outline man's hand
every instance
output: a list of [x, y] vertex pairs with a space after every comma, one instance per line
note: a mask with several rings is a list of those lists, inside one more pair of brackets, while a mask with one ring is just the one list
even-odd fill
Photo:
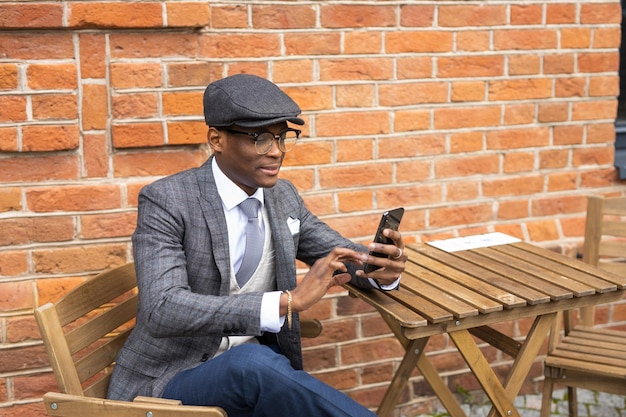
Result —
[[[366, 256], [362, 253], [346, 248], [334, 248], [327, 256], [316, 261], [295, 289], [291, 291], [292, 297], [292, 309], [297, 312], [306, 310], [322, 298], [332, 286], [341, 285], [350, 281], [351, 277], [348, 273], [344, 262], [350, 262], [361, 265]], [[287, 300], [286, 293], [282, 295], [280, 305], [280, 314], [285, 315], [287, 311]]]
[[405, 269], [406, 261], [408, 257], [404, 252], [405, 247], [400, 232], [389, 229], [384, 229], [383, 235], [392, 240], [395, 244], [382, 244], [372, 242], [369, 246], [370, 251], [382, 253], [389, 255], [386, 257], [379, 257], [367, 255], [365, 257], [364, 263], [380, 266], [381, 268], [368, 274], [359, 269], [356, 273], [360, 278], [371, 278], [376, 280], [382, 285], [390, 285], [394, 283]]

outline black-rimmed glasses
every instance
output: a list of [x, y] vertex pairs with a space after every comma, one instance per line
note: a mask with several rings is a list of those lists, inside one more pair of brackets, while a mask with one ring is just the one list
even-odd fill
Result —
[[273, 146], [274, 139], [278, 142], [278, 147], [282, 152], [286, 152], [293, 148], [297, 141], [301, 132], [301, 130], [290, 128], [283, 129], [276, 135], [268, 131], [262, 132], [248, 132], [227, 128], [220, 129], [235, 134], [241, 134], [251, 136], [255, 144], [255, 147], [257, 154], [262, 155], [267, 154]]

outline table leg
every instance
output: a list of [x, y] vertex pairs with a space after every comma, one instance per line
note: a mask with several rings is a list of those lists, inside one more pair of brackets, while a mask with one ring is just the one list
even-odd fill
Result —
[[[536, 317], [530, 330], [522, 346], [518, 355], [515, 359], [513, 364], [504, 384], [505, 392], [508, 398], [513, 401], [518, 394], [543, 344], [546, 337], [554, 323], [557, 317], [557, 313], [551, 313]], [[488, 415], [488, 417], [493, 417], [497, 414], [493, 408]]]
[[429, 339], [428, 337], [415, 340], [410, 340], [403, 336], [401, 327], [397, 325], [397, 321], [385, 315], [381, 315], [406, 351], [402, 361], [389, 386], [377, 411], [378, 417], [387, 417], [391, 415], [397, 403], [399, 396], [406, 385], [414, 367], [417, 366], [425, 380], [433, 390], [441, 402], [447, 410], [451, 417], [467, 417], [460, 405], [428, 358], [425, 353], [425, 348]]
[[512, 402], [505, 393], [504, 388], [498, 379], [490, 365], [478, 347], [470, 333], [466, 330], [449, 331], [449, 335], [452, 339], [466, 362], [496, 409], [502, 416], [520, 417], [519, 413], [515, 408]]

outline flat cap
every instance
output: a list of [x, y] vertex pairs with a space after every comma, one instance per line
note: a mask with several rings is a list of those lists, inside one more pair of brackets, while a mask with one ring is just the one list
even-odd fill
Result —
[[300, 125], [304, 125], [304, 120], [298, 117], [302, 110], [291, 98], [272, 82], [258, 76], [247, 74], [237, 74], [219, 80], [209, 84], [205, 90], [203, 100], [205, 121], [208, 126], [221, 127], [235, 125], [252, 128], [266, 126], [287, 121]]

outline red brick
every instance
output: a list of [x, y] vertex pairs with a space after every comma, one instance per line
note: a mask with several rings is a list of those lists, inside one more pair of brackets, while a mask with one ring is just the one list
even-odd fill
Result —
[[619, 70], [619, 55], [617, 51], [610, 53], [584, 53], [578, 54], [577, 61], [579, 71], [586, 73], [609, 72], [609, 71], [616, 72]]
[[166, 64], [167, 71], [168, 87], [195, 86], [207, 86], [210, 82], [220, 78], [223, 71], [223, 64], [219, 63], [199, 62], [185, 62], [179, 63], [175, 62]]
[[330, 215], [336, 214], [338, 211], [335, 206], [335, 198], [331, 195], [326, 194], [324, 195], [309, 195], [303, 196], [306, 206], [314, 213], [319, 216]]
[[580, 125], [564, 125], [560, 126], [555, 126], [553, 129], [553, 139], [554, 145], [563, 145], [582, 144], [584, 139], [584, 127]]
[[608, 96], [613, 97], [619, 96], [619, 77], [615, 76], [599, 76], [595, 77], [590, 77], [589, 82], [589, 96], [592, 97]]
[[603, 147], [601, 148], [588, 148], [574, 149], [572, 153], [572, 166], [576, 167], [583, 166], [599, 166], [612, 164], [614, 160], [614, 147]]
[[108, 143], [106, 135], [102, 134], [83, 134], [83, 166], [85, 175], [90, 178], [97, 177], [106, 177], [109, 169], [108, 164], [109, 160], [108, 153]]
[[485, 97], [486, 85], [484, 81], [460, 81], [452, 83], [452, 87], [451, 102], [457, 102], [482, 101]]
[[559, 239], [559, 235], [555, 220], [544, 220], [540, 221], [533, 221], [527, 222], [527, 227], [529, 236], [532, 241], [538, 242], [549, 241], [553, 241]]
[[156, 122], [146, 122], [144, 123], [138, 123], [117, 125], [113, 125], [111, 133], [113, 141], [113, 145], [117, 148], [150, 147], [159, 146], [164, 145], [163, 124]]
[[402, 80], [404, 79], [431, 78], [433, 73], [433, 59], [430, 57], [417, 56], [419, 57], [399, 57], [396, 64], [397, 66], [398, 79]]
[[0, 128], [0, 151], [9, 152], [15, 152], [19, 151], [18, 146], [18, 135], [16, 127], [7, 127], [5, 128]]
[[18, 68], [16, 64], [12, 63], [2, 63], [0, 66], [0, 90], [12, 90], [17, 88], [18, 84]]
[[439, 108], [434, 110], [434, 127], [437, 129], [450, 129], [461, 128], [480, 127], [495, 126], [500, 125], [501, 111], [499, 106], [488, 106], [486, 107], [459, 107]]
[[508, 56], [508, 71], [509, 75], [530, 75], [539, 74], [541, 69], [541, 58], [535, 54], [529, 55], [522, 54], [518, 55]]
[[358, 191], [341, 192], [337, 194], [337, 203], [339, 212], [347, 213], [370, 209], [373, 208], [373, 193], [369, 190], [356, 190]]
[[37, 374], [22, 376], [15, 376], [13, 381], [15, 400], [26, 399], [40, 398], [47, 392], [59, 390], [53, 373], [50, 372], [46, 374]]
[[447, 83], [437, 82], [431, 82], [427, 83], [398, 83], [381, 85], [379, 89], [379, 97], [380, 105], [385, 106], [399, 106], [415, 104], [432, 103], [443, 103], [447, 101], [448, 97], [448, 87]]
[[575, 67], [574, 56], [570, 54], [555, 54], [544, 56], [544, 74], [570, 74], [575, 72]]
[[[459, 51], [484, 51], [490, 49], [490, 41], [491, 37], [489, 31], [473, 30], [471, 31], [461, 31], [457, 32], [456, 45], [456, 49]], [[512, 56], [508, 58], [514, 58]]]
[[442, 26], [454, 27], [471, 26], [477, 27], [482, 26], [498, 26], [506, 24], [506, 7], [503, 5], [482, 5], [478, 6], [470, 5], [446, 5], [438, 7], [439, 14], [438, 17], [438, 23]]
[[319, 62], [321, 80], [385, 80], [391, 78], [393, 70], [393, 60], [384, 58], [348, 58], [346, 59], [324, 59]]
[[21, 59], [25, 60], [32, 59], [42, 60], [47, 59], [72, 59], [74, 56], [74, 48], [72, 38], [72, 34], [68, 33], [57, 34], [57, 33], [34, 34], [22, 33], [17, 34], [13, 33], [0, 33], [0, 50], [3, 51], [3, 59]]
[[557, 31], [549, 29], [540, 30], [536, 29], [526, 29], [524, 30], [496, 30], [494, 33], [494, 46], [495, 50], [532, 50], [553, 49], [557, 49]]
[[617, 112], [617, 99], [612, 99], [610, 100], [603, 100], [575, 103], [573, 104], [572, 113], [572, 120], [575, 121], [583, 120], [610, 119], [614, 119]]
[[[14, 282], [0, 282], [0, 304], [5, 312], [24, 309], [32, 308], [35, 304], [33, 281], [16, 281]], [[0, 350], [0, 372], [7, 369], [2, 369], [2, 350]], [[0, 272], [2, 272], [3, 267], [0, 265]]]
[[396, 137], [385, 139], [381, 139], [378, 154], [380, 158], [390, 158], [411, 157], [427, 155], [440, 155], [445, 153], [445, 136], [442, 134], [428, 134], [426, 135], [421, 135], [401, 137]]
[[70, 211], [77, 211], [100, 210], [117, 208], [121, 208], [121, 199], [119, 186], [115, 185], [96, 185], [74, 186], [39, 187], [30, 189], [26, 191], [26, 198], [29, 209], [35, 212]]
[[78, 119], [78, 108], [76, 95], [70, 94], [38, 94], [31, 97], [33, 118], [37, 120], [64, 119]]
[[131, 2], [127, 3], [119, 2], [88, 2], [73, 2], [69, 4], [68, 19], [68, 27], [79, 27], [83, 28], [88, 27], [134, 28], [161, 27], [163, 24], [161, 3], [155, 1], [143, 2]]
[[15, 277], [19, 276], [24, 275], [28, 272], [28, 264], [27, 253], [20, 251], [4, 251], [0, 253], [0, 276]]
[[345, 140], [337, 141], [336, 150], [336, 156], [337, 162], [345, 162], [354, 161], [371, 160], [373, 156], [374, 146], [371, 140], [367, 139], [351, 139], [349, 140]]
[[111, 99], [112, 114], [115, 119], [144, 118], [154, 117], [158, 115], [158, 97], [156, 93], [138, 93], [135, 92], [131, 93], [114, 95]]
[[487, 132], [486, 136], [487, 140], [487, 149], [507, 149], [548, 146], [550, 140], [548, 127], [537, 127], [539, 128], [515, 129]]
[[37, 286], [38, 304], [43, 305], [49, 302], [54, 302], [60, 299], [64, 295], [77, 286], [84, 282], [85, 278], [81, 277], [71, 277], [38, 279], [36, 282]]
[[287, 55], [339, 55], [341, 52], [341, 38], [340, 34], [336, 33], [286, 33], [284, 41]]
[[615, 123], [595, 123], [587, 125], [587, 135], [586, 142], [587, 144], [596, 143], [613, 143], [615, 135]]
[[497, 218], [502, 220], [521, 219], [525, 218], [529, 216], [529, 206], [528, 201], [524, 200], [510, 200], [508, 201], [501, 201], [498, 206]]
[[135, 176], [156, 176], [172, 174], [181, 171], [185, 169], [199, 166], [206, 160], [207, 156], [206, 151], [202, 150], [192, 151], [188, 150], [172, 152], [146, 152], [123, 154], [116, 154], [113, 158], [113, 166], [115, 177], [125, 178]]
[[593, 48], [619, 48], [621, 41], [621, 33], [620, 28], [598, 28], [594, 30], [594, 35]]
[[20, 188], [0, 188], [0, 212], [17, 211], [22, 209], [21, 201], [21, 192]]
[[485, 155], [456, 157], [435, 161], [435, 174], [436, 178], [442, 178], [463, 177], [475, 175], [482, 175], [498, 173], [500, 161], [498, 155], [490, 154]]
[[576, 181], [578, 177], [576, 173], [563, 173], [549, 174], [548, 177], [548, 191], [561, 191], [575, 189], [576, 187]]
[[395, 8], [390, 5], [362, 5], [322, 4], [320, 10], [320, 19], [322, 27], [327, 28], [356, 28], [379, 27], [390, 27], [395, 25]]
[[576, 4], [560, 3], [552, 4], [554, 3], [548, 3], [546, 7], [546, 24], [572, 24], [576, 22]]
[[24, 126], [23, 131], [22, 145], [24, 151], [47, 151], [70, 150], [77, 149], [79, 145], [79, 128], [75, 125], [33, 125], [31, 126]]
[[163, 114], [166, 115], [178, 116], [183, 115], [203, 115], [203, 91], [198, 91], [188, 92], [167, 92], [163, 93], [162, 98]]
[[438, 59], [437, 72], [437, 76], [442, 78], [461, 77], [501, 77], [504, 73], [504, 58], [501, 56], [460, 56], [458, 57], [442, 57]]
[[591, 45], [591, 29], [586, 27], [575, 27], [571, 28], [564, 28], [560, 30], [561, 36], [561, 44], [562, 48], [589, 48]]
[[160, 58], [168, 57], [193, 56], [197, 53], [198, 41], [198, 36], [185, 33], [171, 32], [152, 33], [149, 37], [142, 33], [122, 33], [111, 35], [110, 40], [111, 48], [111, 54], [113, 58]]
[[484, 196], [494, 197], [501, 196], [509, 196], [513, 195], [518, 196], [535, 194], [543, 191], [544, 180], [542, 176], [536, 175], [530, 175], [526, 176], [517, 176], [509, 178], [501, 178], [487, 179], [483, 181], [483, 192]]
[[251, 5], [252, 27], [256, 29], [298, 29], [315, 28], [317, 16], [315, 8], [309, 5], [304, 5], [291, 4], [282, 6], [270, 5]]
[[76, 89], [78, 85], [76, 67], [74, 64], [30, 64], [27, 69], [27, 77], [28, 87], [32, 89]]
[[32, 158], [18, 158], [0, 159], [0, 182], [27, 181], [39, 181], [59, 179], [75, 179], [78, 175], [78, 157], [71, 155], [52, 155], [50, 156], [39, 156]]
[[473, 132], [459, 133], [450, 134], [449, 140], [450, 144], [450, 153], [454, 153], [471, 152], [479, 151], [483, 149], [483, 135], [481, 132], [477, 132]]
[[567, 121], [568, 117], [569, 109], [568, 103], [560, 102], [553, 102], [549, 103], [540, 103], [538, 107], [538, 121], [543, 123], [556, 122], [560, 122]]
[[219, 29], [230, 28], [244, 28], [248, 26], [248, 20], [247, 5], [211, 5], [211, 9], [210, 11], [212, 18], [211, 22], [213, 28]]
[[41, 336], [33, 314], [19, 316], [11, 317], [6, 320], [6, 332], [7, 336], [6, 341], [10, 343], [18, 343], [22, 342], [40, 340]]
[[420, 130], [426, 130], [430, 127], [431, 119], [431, 114], [429, 110], [421, 110], [402, 110], [396, 111], [394, 119], [394, 131], [396, 132]]
[[493, 81], [489, 82], [489, 101], [510, 100], [518, 100], [529, 99], [548, 98], [552, 96], [552, 84], [551, 80], [543, 78], [544, 79], [523, 79], [511, 80]]
[[337, 363], [337, 353], [335, 347], [325, 347], [323, 348], [306, 350], [303, 354], [303, 361], [305, 366], [305, 370], [309, 372], [321, 369], [325, 369], [334, 368]]
[[187, 2], [177, 2], [175, 3], [170, 2], [165, 3], [167, 15], [167, 27], [188, 27], [207, 26], [211, 23], [210, 4]]
[[435, 7], [436, 6], [428, 4], [426, 5], [402, 5], [400, 8], [400, 25], [406, 27], [431, 27], [434, 21]]
[[329, 137], [355, 135], [380, 134], [389, 132], [389, 122], [387, 112], [369, 112], [345, 112], [338, 114], [321, 114], [316, 117], [317, 136], [322, 137]]
[[368, 30], [367, 32], [348, 32], [344, 34], [343, 47], [343, 53], [348, 54], [367, 54], [380, 53], [383, 47], [383, 37], [382, 33]]
[[580, 22], [583, 24], [619, 24], [621, 21], [621, 9], [619, 1], [612, 3], [605, 3], [583, 4], [581, 5], [580, 14]]
[[89, 84], [83, 84], [82, 111], [82, 126], [83, 130], [103, 130], [107, 128], [109, 111], [108, 106], [108, 94], [107, 87], [103, 85]]
[[513, 125], [532, 124], [535, 120], [535, 104], [506, 104], [504, 107], [504, 125]]
[[538, 25], [542, 24], [543, 10], [544, 5], [540, 4], [528, 5], [519, 5], [513, 4], [510, 8], [510, 21], [511, 25]]
[[577, 97], [586, 96], [585, 91], [586, 79], [581, 77], [577, 78], [571, 77], [573, 78], [558, 78], [555, 82], [555, 97]]
[[539, 152], [539, 169], [550, 169], [563, 168], [567, 166], [569, 157], [569, 151], [564, 149], [550, 149]]
[[162, 83], [161, 65], [153, 63], [113, 63], [110, 70], [111, 76], [111, 86], [118, 89], [129, 88], [143, 88], [160, 87]]
[[368, 341], [360, 341], [357, 343], [348, 344], [340, 347], [341, 355], [341, 365], [353, 365], [358, 363], [369, 362], [374, 357], [380, 360], [390, 358], [397, 358], [403, 356], [404, 350], [395, 338], [391, 337], [390, 338]]
[[24, 96], [10, 95], [0, 96], [0, 122], [18, 122], [25, 121], [27, 117], [26, 112], [26, 99]]
[[416, 31], [414, 32], [390, 32], [386, 34], [385, 41], [386, 52], [389, 54], [412, 53], [445, 52], [452, 51], [453, 41], [453, 34], [449, 32], [430, 32]]
[[312, 60], [303, 61], [297, 60], [286, 60], [284, 61], [277, 61], [273, 63], [273, 81], [278, 84], [283, 83], [302, 83], [311, 82], [313, 79], [313, 64]]
[[[310, 86], [312, 87], [290, 88], [285, 88], [282, 90], [295, 101], [303, 111], [332, 109], [332, 88], [325, 86]], [[299, 129], [306, 129], [306, 125], [302, 127], [298, 126]]]
[[272, 57], [281, 55], [281, 43], [278, 33], [262, 33], [222, 34], [217, 34], [213, 33], [202, 36], [199, 40], [199, 51], [200, 57], [208, 57], [212, 58], [219, 57], [225, 58], [252, 57]]
[[442, 203], [443, 197], [443, 191], [441, 185], [437, 184], [418, 184], [420, 185], [397, 187], [389, 187], [382, 189], [376, 191], [376, 201], [378, 206], [387, 207], [394, 207], [401, 206], [408, 201], [415, 201], [425, 205]]
[[174, 145], [193, 144], [205, 144], [207, 141], [207, 127], [204, 121], [182, 121], [180, 122], [170, 122], [167, 124], [168, 140], [168, 144]]
[[7, 232], [0, 237], [0, 245], [7, 246], [13, 245], [28, 244], [38, 242], [54, 242], [71, 240], [74, 236], [73, 229], [73, 219], [69, 217], [42, 218], [38, 217], [21, 217], [19, 218], [9, 218], [0, 220], [3, 229]]
[[339, 166], [335, 167], [323, 168], [319, 169], [320, 185], [324, 188], [340, 188], [352, 186], [361, 186], [386, 184], [391, 182], [392, 169], [390, 165], [386, 163], [370, 163], [363, 165]]
[[72, 273], [78, 273], [86, 270], [97, 271], [108, 269], [123, 264], [127, 262], [127, 248], [125, 244], [110, 244], [106, 245], [80, 246], [73, 247], [54, 249], [33, 250], [33, 264], [36, 272], [45, 274]]
[[88, 239], [93, 239], [117, 237], [127, 237], [133, 234], [136, 224], [136, 212], [130, 212], [128, 213], [98, 214], [81, 216], [80, 223], [81, 237]]
[[474, 181], [455, 181], [446, 185], [446, 201], [452, 202], [459, 201], [463, 201], [472, 200], [478, 198], [480, 194], [479, 189], [479, 184]]
[[106, 74], [106, 39], [104, 34], [98, 34], [84, 33], [79, 35], [80, 59], [80, 70], [82, 78], [105, 78]]
[[557, 197], [540, 198], [534, 199], [531, 203], [531, 216], [544, 217], [552, 217], [558, 214], [570, 214], [582, 212], [586, 211], [586, 198], [582, 196], [573, 196], [567, 197], [559, 196]]
[[63, 12], [63, 4], [43, 3], [41, 4], [0, 4], [0, 27], [5, 28], [57, 28], [62, 26]]
[[356, 369], [339, 369], [339, 370], [327, 372], [319, 372], [315, 374], [316, 378], [336, 389], [343, 390], [353, 388], [358, 385], [358, 374]]
[[372, 107], [374, 104], [375, 91], [373, 86], [369, 85], [362, 85], [341, 85], [336, 87], [336, 98], [337, 106], [342, 107]]
[[328, 164], [332, 162], [332, 152], [333, 148], [332, 143], [326, 141], [321, 142], [306, 142], [298, 143], [296, 147], [290, 151], [284, 161], [284, 166], [298, 166], [317, 165]]

